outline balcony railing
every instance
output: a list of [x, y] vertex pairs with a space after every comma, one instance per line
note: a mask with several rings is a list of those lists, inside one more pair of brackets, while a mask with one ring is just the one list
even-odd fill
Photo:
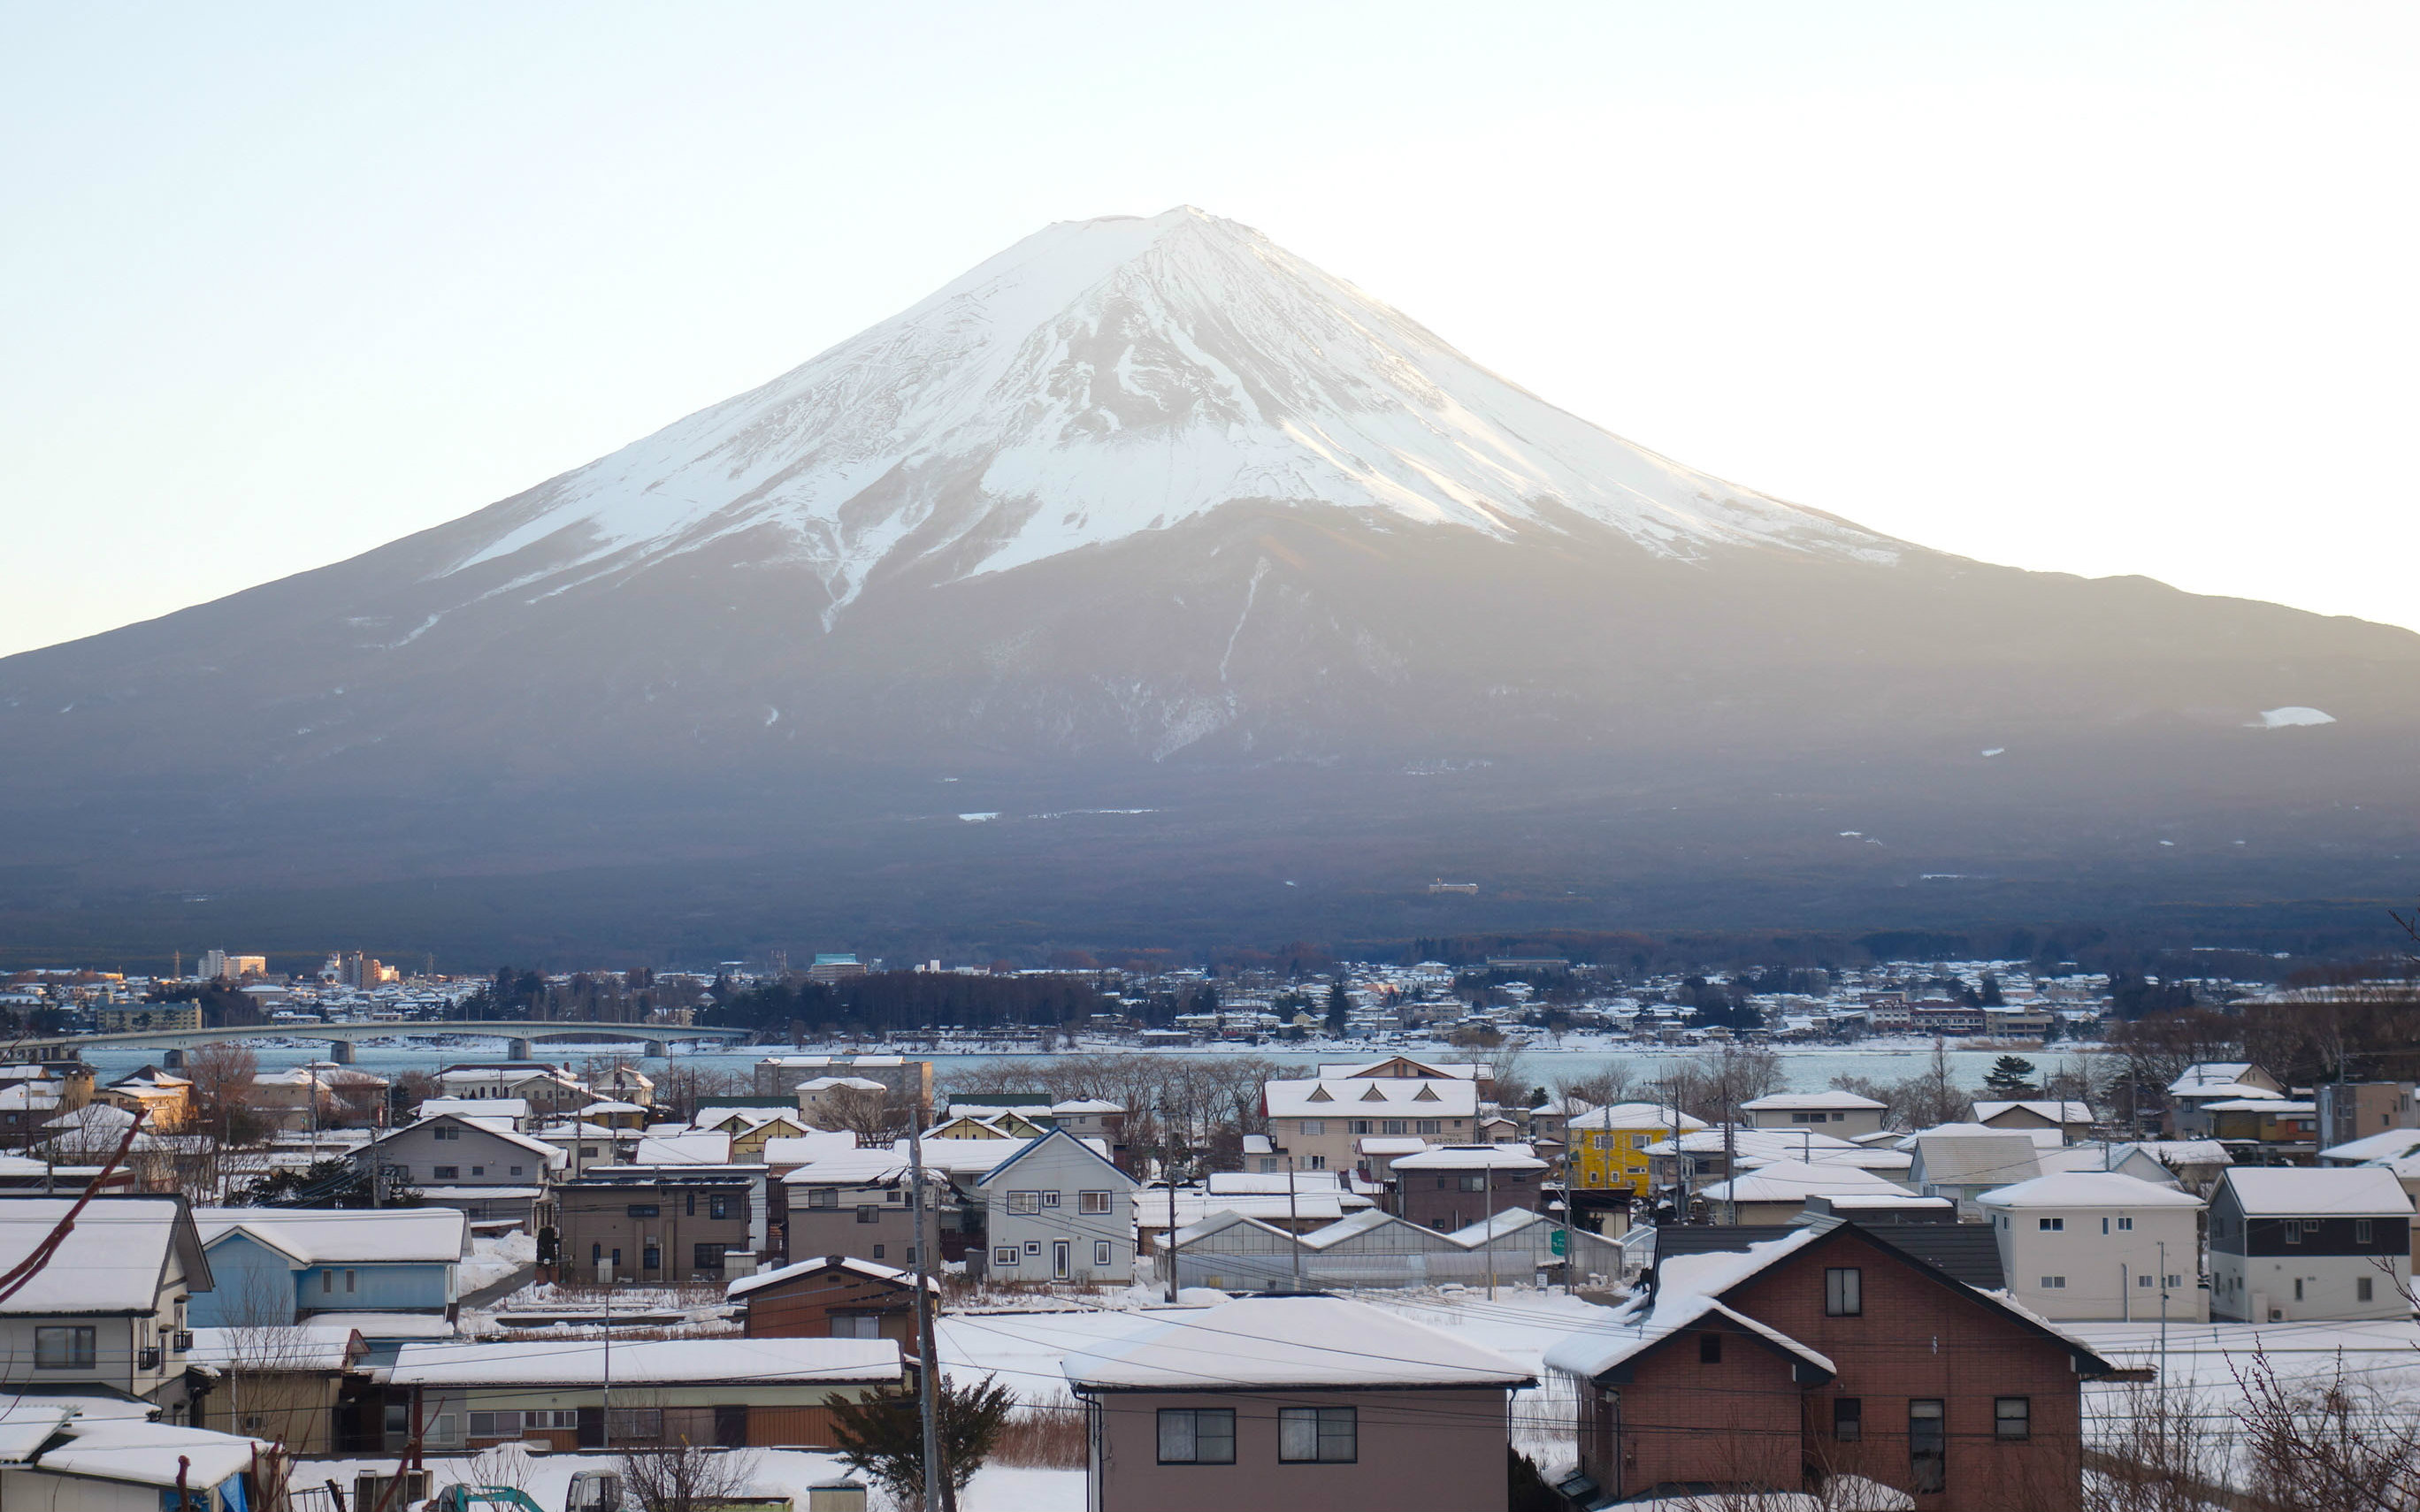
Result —
[[146, 1372], [158, 1370], [162, 1364], [162, 1350], [158, 1345], [142, 1347], [137, 1353], [137, 1370]]

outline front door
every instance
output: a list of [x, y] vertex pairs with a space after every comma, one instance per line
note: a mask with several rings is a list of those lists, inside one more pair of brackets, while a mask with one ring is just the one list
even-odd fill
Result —
[[1071, 1259], [1072, 1241], [1057, 1240], [1052, 1244], [1054, 1278], [1060, 1280], [1069, 1279], [1071, 1274]]

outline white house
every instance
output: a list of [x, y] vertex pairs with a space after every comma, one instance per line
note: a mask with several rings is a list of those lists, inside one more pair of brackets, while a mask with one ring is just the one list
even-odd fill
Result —
[[2079, 1100], [1977, 1100], [1973, 1104], [1974, 1121], [1988, 1127], [2008, 1130], [2057, 1130], [2069, 1142], [2088, 1137], [2094, 1121], [2088, 1105]]
[[[39, 1389], [101, 1391], [152, 1403], [173, 1424], [187, 1412], [186, 1352], [193, 1343], [187, 1311], [192, 1294], [210, 1288], [212, 1274], [190, 1210], [181, 1196], [100, 1196], [87, 1205], [41, 1267], [0, 1304], [0, 1383], [17, 1392]], [[19, 1265], [49, 1242], [75, 1202], [70, 1198], [26, 1196], [0, 1199], [0, 1272]]]
[[1060, 1128], [1027, 1142], [975, 1183], [985, 1203], [989, 1273], [996, 1279], [1122, 1285], [1132, 1279], [1135, 1250], [1134, 1196], [1138, 1184], [1094, 1146]]
[[2227, 1169], [2211, 1199], [2209, 1248], [2213, 1315], [2248, 1321], [2409, 1318], [2411, 1311], [2411, 1228], [2414, 1207], [2393, 1170], [2379, 1166], [2317, 1168], [2238, 1166]]
[[2166, 1319], [2179, 1322], [2207, 1321], [2207, 1295], [2198, 1284], [2200, 1199], [2179, 1190], [2114, 1172], [2073, 1171], [2047, 1175], [1984, 1193], [1975, 1200], [1992, 1224], [2008, 1288], [2017, 1301], [2053, 1321]]
[[1740, 1104], [1756, 1128], [1816, 1127], [1828, 1134], [1848, 1137], [1882, 1131], [1886, 1105], [1873, 1099], [1836, 1089], [1815, 1092], [1770, 1094]]

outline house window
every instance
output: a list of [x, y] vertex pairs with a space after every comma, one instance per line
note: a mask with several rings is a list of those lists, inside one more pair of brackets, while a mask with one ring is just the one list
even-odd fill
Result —
[[684, 1216], [694, 1216], [696, 1211], [696, 1193], [692, 1191], [685, 1194], [685, 1202]]
[[1406, 1121], [1403, 1119], [1382, 1119], [1382, 1134], [1388, 1135], [1401, 1135], [1406, 1134]]
[[1994, 1399], [1994, 1438], [2001, 1441], [2024, 1441], [2030, 1438], [2030, 1412], [2029, 1398], [2023, 1396], [2002, 1396]]
[[725, 1247], [722, 1242], [697, 1242], [693, 1247], [693, 1269], [702, 1272], [720, 1272], [722, 1267]]
[[1026, 1256], [1038, 1257], [1041, 1253], [1041, 1245], [1039, 1241], [1026, 1241], [1023, 1245], [1023, 1252]]
[[2131, 1216], [2119, 1216], [2117, 1220], [2117, 1228], [2121, 1231], [2131, 1231], [2134, 1226], [2134, 1219]]
[[1012, 1214], [1038, 1214], [1040, 1195], [1033, 1191], [1011, 1191], [1008, 1195], [1007, 1211]]
[[659, 1270], [661, 1266], [661, 1252], [659, 1241], [651, 1239], [645, 1244], [644, 1254], [644, 1268], [649, 1272]]
[[323, 1295], [333, 1293], [334, 1288], [334, 1275], [333, 1271], [322, 1271], [321, 1275]]
[[1946, 1443], [1945, 1402], [1940, 1399], [1915, 1399], [1908, 1404], [1908, 1441], [1914, 1490], [1920, 1495], [1943, 1492], [1946, 1485]]
[[830, 1336], [839, 1338], [879, 1339], [880, 1314], [867, 1312], [840, 1312], [830, 1315]]
[[1705, 1332], [1698, 1335], [1699, 1364], [1715, 1365], [1722, 1362], [1722, 1336], [1719, 1333]]
[[2374, 1296], [2373, 1277], [2366, 1275], [2356, 1278], [2356, 1301], [2366, 1303], [2372, 1301]]
[[2283, 1223], [2283, 1236], [2286, 1243], [2300, 1243], [2303, 1237], [2303, 1225], [2301, 1221], [2289, 1219]]
[[349, 1268], [344, 1273], [344, 1291], [349, 1294], [353, 1293], [356, 1288], [356, 1272]]
[[1325, 1134], [1325, 1119], [1303, 1119], [1298, 1122], [1299, 1134], [1305, 1136], [1319, 1136]]
[[1312, 1154], [1307, 1157], [1306, 1167], [1311, 1170], [1324, 1170], [1327, 1169], [1326, 1154]]
[[878, 1223], [882, 1211], [879, 1205], [861, 1204], [856, 1207], [856, 1223], [862, 1225]]
[[449, 1125], [441, 1125], [431, 1131], [432, 1138], [439, 1141], [457, 1141], [460, 1138], [461, 1131], [458, 1126]]
[[509, 1166], [509, 1175], [513, 1177], [521, 1177], [524, 1173], [524, 1166], [518, 1165]]
[[[882, 1243], [875, 1243], [872, 1247], [871, 1258], [877, 1259], [885, 1259], [886, 1246]], [[913, 1246], [910, 1246], [909, 1260], [911, 1264], [913, 1260]]]
[[1047, 1191], [1042, 1194], [1042, 1206], [1046, 1208], [1055, 1208], [1061, 1206], [1063, 1194], [1057, 1191]]
[[1280, 1458], [1281, 1462], [1353, 1463], [1357, 1458], [1357, 1408], [1281, 1408], [1280, 1413]]
[[837, 1190], [830, 1188], [816, 1188], [809, 1190], [807, 1206], [811, 1209], [832, 1209], [837, 1207]]
[[1020, 1253], [1017, 1247], [1013, 1245], [996, 1246], [993, 1253], [994, 1265], [998, 1267], [1015, 1267], [1018, 1265]]
[[1825, 1272], [1825, 1315], [1831, 1317], [1862, 1317], [1862, 1276], [1860, 1268], [1828, 1268]]
[[1372, 1120], [1366, 1119], [1347, 1119], [1348, 1134], [1356, 1135], [1367, 1135], [1373, 1133]]
[[616, 1445], [659, 1443], [663, 1435], [661, 1409], [654, 1408], [612, 1408], [606, 1413], [608, 1433]]
[[[1095, 1263], [1096, 1268], [1105, 1268], [1112, 1265], [1112, 1248], [1109, 1241], [1095, 1241]], [[2365, 1289], [2365, 1301], [2367, 1296]]]
[[484, 1177], [485, 1173], [485, 1165], [475, 1165], [472, 1168], [472, 1174], [473, 1178]]
[[630, 1204], [626, 1209], [626, 1215], [632, 1218], [654, 1218], [659, 1216], [659, 1206], [655, 1204]]
[[1110, 1194], [1107, 1191], [1079, 1191], [1079, 1213], [1089, 1215], [1107, 1215], [1110, 1211]]
[[2299, 1303], [2304, 1300], [2304, 1278], [2297, 1277], [2294, 1281], [2294, 1300]]
[[1838, 1443], [1858, 1443], [1862, 1437], [1862, 1402], [1860, 1398], [1838, 1397], [1833, 1401], [1833, 1438]]
[[1218, 1409], [1159, 1410], [1158, 1414], [1158, 1462], [1165, 1464], [1232, 1464], [1235, 1462], [1233, 1410]]
[[1466, 1192], [1483, 1192], [1487, 1186], [1486, 1172], [1462, 1174], [1459, 1179], [1459, 1189]]
[[724, 1220], [728, 1218], [730, 1198], [727, 1195], [712, 1195], [709, 1198], [709, 1218], [713, 1220]]
[[[1440, 1119], [1419, 1119], [1415, 1121], [1415, 1133], [1421, 1135], [1434, 1135], [1442, 1133]], [[1455, 1120], [1458, 1128], [1460, 1120]]]
[[2064, 1217], [2044, 1217], [2038, 1220], [2039, 1229], [2042, 1231], [2063, 1231], [2064, 1224]]
[[35, 1365], [41, 1369], [93, 1368], [96, 1357], [96, 1328], [92, 1326], [42, 1326], [36, 1329]]
[[2370, 1220], [2356, 1220], [2354, 1227], [2354, 1237], [2357, 1243], [2366, 1244], [2372, 1242], [2372, 1224]]
[[2146, 1273], [2136, 1276], [2136, 1283], [2139, 1288], [2148, 1288], [2153, 1286], [2157, 1278], [2153, 1274]]
[[897, 1204], [904, 1200], [904, 1193], [894, 1189], [885, 1193], [885, 1202], [891, 1204]]
[[2045, 1275], [2040, 1278], [2040, 1289], [2064, 1289], [2068, 1279], [2063, 1275]]

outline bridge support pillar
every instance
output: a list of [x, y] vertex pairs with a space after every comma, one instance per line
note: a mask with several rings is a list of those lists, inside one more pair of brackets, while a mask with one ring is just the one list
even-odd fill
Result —
[[349, 1065], [355, 1063], [356, 1048], [350, 1040], [335, 1040], [329, 1041], [329, 1061], [340, 1065]]
[[645, 1057], [659, 1059], [668, 1059], [671, 1054], [669, 1043], [662, 1041], [647, 1041], [643, 1042], [643, 1053]]
[[515, 1061], [527, 1061], [533, 1057], [533, 1041], [527, 1039], [506, 1039], [506, 1058]]
[[184, 1067], [186, 1059], [186, 1051], [181, 1048], [171, 1047], [163, 1052], [161, 1062], [162, 1069], [171, 1071], [180, 1070]]

